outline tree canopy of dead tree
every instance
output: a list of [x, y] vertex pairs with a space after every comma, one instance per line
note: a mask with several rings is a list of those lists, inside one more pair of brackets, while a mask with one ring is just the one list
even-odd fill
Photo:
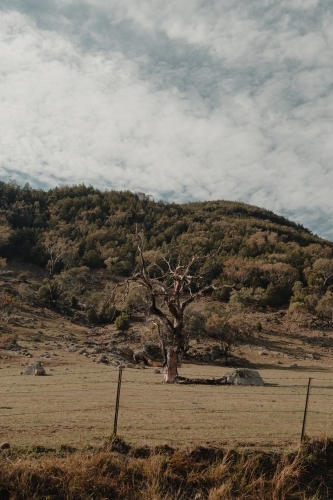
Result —
[[[180, 256], [173, 256], [171, 252], [160, 260], [146, 261], [143, 246], [143, 236], [137, 233], [138, 263], [136, 271], [125, 281], [117, 285], [125, 285], [124, 294], [128, 293], [131, 282], [146, 290], [148, 301], [147, 308], [150, 319], [156, 323], [164, 356], [163, 381], [167, 383], [184, 382], [185, 379], [178, 375], [179, 358], [184, 354], [185, 349], [186, 335], [184, 331], [184, 313], [188, 305], [203, 295], [218, 289], [214, 284], [202, 284], [202, 277], [195, 272], [195, 265], [203, 258], [193, 254], [184, 264]], [[204, 258], [206, 259], [214, 259], [218, 252], [217, 251]]]

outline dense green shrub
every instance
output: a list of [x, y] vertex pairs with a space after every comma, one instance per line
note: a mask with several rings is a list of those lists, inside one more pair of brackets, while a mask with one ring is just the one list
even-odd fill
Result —
[[130, 325], [130, 319], [127, 313], [122, 313], [116, 318], [115, 323], [115, 325], [117, 329], [121, 331], [125, 331], [129, 329]]

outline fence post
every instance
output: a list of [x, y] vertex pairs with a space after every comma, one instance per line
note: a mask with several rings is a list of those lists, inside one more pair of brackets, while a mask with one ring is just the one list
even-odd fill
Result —
[[117, 434], [117, 429], [118, 417], [119, 407], [120, 395], [122, 376], [122, 368], [119, 368], [118, 382], [116, 400], [115, 413], [114, 417], [114, 421], [113, 436], [115, 437]]
[[303, 422], [301, 436], [301, 443], [302, 443], [304, 439], [306, 423], [308, 407], [309, 397], [310, 393], [310, 389], [312, 378], [309, 378], [307, 390], [306, 400], [305, 404]]

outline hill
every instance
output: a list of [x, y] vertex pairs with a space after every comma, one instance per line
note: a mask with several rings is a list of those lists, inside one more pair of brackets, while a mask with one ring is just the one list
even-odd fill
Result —
[[[55, 329], [67, 318], [74, 325], [92, 328], [110, 324], [111, 332], [130, 328], [137, 333], [132, 338], [133, 350], [146, 341], [159, 341], [153, 325], [145, 322], [145, 297], [141, 290], [133, 288], [124, 300], [118, 300], [116, 308], [110, 301], [114, 284], [132, 273], [136, 266], [137, 248], [134, 234], [143, 230], [146, 259], [165, 267], [164, 256], [183, 259], [185, 263], [194, 253], [201, 256], [195, 270], [203, 284], [233, 285], [210, 294], [189, 308], [185, 318], [188, 357], [199, 362], [208, 362], [231, 353], [239, 364], [247, 360], [259, 362], [251, 350], [236, 347], [242, 343], [257, 343], [276, 351], [280, 351], [286, 335], [292, 335], [292, 347], [286, 350], [285, 355], [296, 356], [303, 342], [307, 344], [304, 355], [327, 358], [330, 354], [331, 342], [327, 335], [332, 329], [333, 295], [333, 243], [313, 235], [307, 229], [269, 211], [241, 203], [220, 201], [180, 204], [157, 202], [142, 193], [99, 191], [90, 186], [59, 187], [46, 192], [26, 185], [22, 187], [12, 183], [0, 183], [0, 253], [1, 273], [0, 292], [2, 341], [9, 335], [25, 336], [15, 317], [21, 309], [38, 318], [45, 308], [55, 313]], [[217, 342], [221, 347], [219, 354], [209, 352]]]
[[[333, 243], [312, 235], [309, 230], [269, 211], [241, 203], [225, 201], [200, 202], [185, 204], [158, 202], [142, 193], [103, 191], [82, 185], [69, 187], [63, 186], [47, 191], [32, 188], [28, 185], [21, 187], [14, 182], [6, 183], [0, 182], [0, 256], [10, 262], [14, 259], [46, 269], [44, 291], [40, 289], [40, 298], [53, 307], [71, 307], [84, 297], [85, 307], [101, 308], [104, 300], [90, 299], [87, 275], [92, 270], [105, 269], [104, 276], [129, 276], [136, 266], [136, 246], [133, 236], [136, 231], [144, 231], [146, 257], [157, 259], [169, 252], [186, 260], [194, 253], [206, 257], [219, 248], [216, 259], [204, 258], [196, 270], [207, 283], [237, 284], [233, 294], [225, 290], [212, 297], [226, 303], [232, 298], [233, 303], [243, 307], [289, 307], [297, 313], [314, 314], [330, 321], [332, 307]], [[70, 284], [71, 293], [65, 291], [65, 282]], [[99, 288], [108, 282], [101, 280]]]

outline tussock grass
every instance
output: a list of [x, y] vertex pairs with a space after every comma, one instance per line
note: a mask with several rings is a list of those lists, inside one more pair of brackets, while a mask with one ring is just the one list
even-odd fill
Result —
[[287, 453], [249, 450], [198, 447], [194, 448], [173, 449], [167, 446], [134, 448], [117, 438], [105, 444], [102, 449], [74, 451], [64, 449], [50, 450], [44, 448], [29, 450], [15, 449], [7, 450], [0, 455], [0, 498], [5, 498], [8, 491], [11, 499], [52, 500], [104, 499], [127, 500], [328, 500], [333, 498], [333, 440], [308, 440], [300, 450]]

